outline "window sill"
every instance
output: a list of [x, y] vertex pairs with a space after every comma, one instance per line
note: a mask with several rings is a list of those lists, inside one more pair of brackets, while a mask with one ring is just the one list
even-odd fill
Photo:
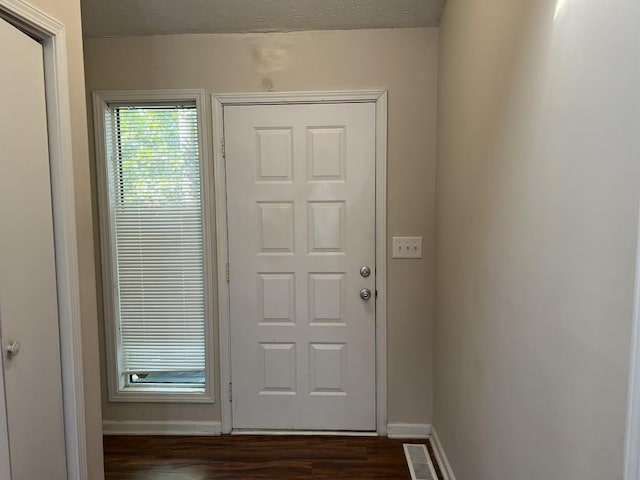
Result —
[[178, 387], [162, 386], [164, 387], [150, 386], [144, 386], [132, 385], [120, 389], [116, 392], [110, 392], [109, 397], [109, 402], [128, 402], [151, 403], [215, 403], [213, 393], [200, 388]]

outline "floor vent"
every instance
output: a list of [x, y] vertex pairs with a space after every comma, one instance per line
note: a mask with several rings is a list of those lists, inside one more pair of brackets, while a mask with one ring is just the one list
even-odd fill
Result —
[[422, 444], [404, 444], [403, 446], [408, 465], [411, 475], [412, 480], [438, 480], [438, 479], [435, 469], [428, 452], [426, 445]]

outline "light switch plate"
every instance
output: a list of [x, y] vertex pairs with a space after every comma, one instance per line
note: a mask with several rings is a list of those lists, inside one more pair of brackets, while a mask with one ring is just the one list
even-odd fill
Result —
[[393, 237], [393, 251], [392, 258], [410, 258], [414, 259], [418, 258], [422, 258], [422, 237]]

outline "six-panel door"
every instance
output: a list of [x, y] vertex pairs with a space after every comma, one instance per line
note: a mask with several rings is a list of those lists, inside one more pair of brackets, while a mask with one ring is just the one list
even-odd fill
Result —
[[365, 265], [375, 272], [375, 105], [367, 103], [342, 104], [234, 106], [224, 108], [230, 276], [231, 360], [233, 391], [232, 422], [235, 429], [287, 429], [375, 431], [375, 297], [364, 301], [359, 294], [364, 287], [375, 293], [375, 273], [365, 278], [359, 271]]

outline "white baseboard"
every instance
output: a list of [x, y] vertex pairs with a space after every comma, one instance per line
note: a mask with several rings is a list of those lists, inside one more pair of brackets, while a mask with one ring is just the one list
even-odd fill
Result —
[[103, 420], [103, 435], [183, 435], [206, 436], [221, 435], [221, 421], [119, 421]]
[[397, 423], [389, 423], [387, 426], [387, 435], [389, 438], [406, 439], [428, 439], [431, 432], [431, 424]]
[[456, 480], [456, 477], [452, 469], [445, 451], [442, 445], [438, 436], [435, 428], [432, 428], [430, 437], [432, 446], [439, 466], [444, 477], [444, 480]]
[[238, 436], [246, 435], [244, 436], [258, 435], [281, 436], [331, 436], [354, 437], [376, 437], [378, 433], [374, 432], [346, 431], [311, 430], [262, 430], [240, 429], [234, 429], [230, 434]]

